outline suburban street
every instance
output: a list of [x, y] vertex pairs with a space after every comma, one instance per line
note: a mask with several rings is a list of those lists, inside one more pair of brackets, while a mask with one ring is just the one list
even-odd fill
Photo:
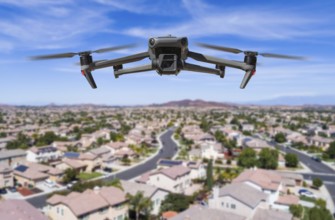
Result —
[[320, 178], [324, 183], [332, 198], [333, 202], [335, 202], [335, 171], [326, 165], [321, 162], [318, 162], [312, 159], [308, 156], [307, 155], [296, 150], [292, 148], [285, 147], [281, 145], [277, 145], [281, 151], [288, 153], [292, 153], [296, 154], [300, 162], [301, 162], [307, 166], [312, 172], [313, 173], [301, 173], [306, 180], [312, 180], [315, 178]]
[[[158, 160], [164, 158], [171, 158], [176, 154], [177, 150], [177, 146], [171, 137], [172, 137], [174, 130], [175, 129], [170, 128], [169, 130], [162, 135], [161, 134], [160, 140], [163, 146], [162, 151], [152, 158], [148, 160], [144, 163], [140, 164], [139, 165], [124, 171], [108, 177], [104, 179], [105, 181], [110, 180], [114, 178], [118, 178], [124, 180], [128, 180], [134, 178], [147, 172], [155, 168]], [[37, 208], [41, 208], [45, 206], [48, 195], [40, 195], [42, 196], [38, 196], [28, 199], [26, 200], [35, 207]]]

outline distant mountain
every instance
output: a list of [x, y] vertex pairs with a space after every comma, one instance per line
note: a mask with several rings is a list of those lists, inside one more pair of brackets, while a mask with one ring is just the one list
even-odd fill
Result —
[[227, 103], [216, 102], [210, 101], [206, 101], [198, 99], [195, 100], [185, 99], [186, 100], [172, 101], [160, 104], [153, 104], [149, 106], [158, 107], [201, 107], [211, 107], [230, 108], [235, 107], [238, 105]]
[[319, 96], [285, 96], [267, 100], [256, 101], [252, 102], [245, 103], [245, 104], [264, 105], [283, 105], [298, 106], [302, 106], [306, 105], [311, 106], [316, 105], [331, 106], [335, 106], [335, 95], [321, 95]]

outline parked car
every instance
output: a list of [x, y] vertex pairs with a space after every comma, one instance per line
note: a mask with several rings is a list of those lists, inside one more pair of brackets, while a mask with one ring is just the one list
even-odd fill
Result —
[[17, 191], [16, 187], [8, 187], [10, 188], [6, 188], [11, 192], [13, 193], [17, 192]]
[[109, 173], [111, 173], [113, 171], [112, 168], [106, 167], [102, 170]]
[[53, 180], [47, 179], [44, 181], [44, 185], [48, 186], [50, 188], [56, 187], [56, 186], [55, 182], [51, 181]]
[[1, 195], [6, 194], [7, 194], [7, 192], [5, 188], [1, 188], [3, 189], [0, 189], [0, 193]]
[[303, 195], [307, 197], [314, 198], [315, 198], [317, 197], [313, 194], [314, 193], [306, 189], [301, 189], [297, 192], [299, 192], [299, 195]]

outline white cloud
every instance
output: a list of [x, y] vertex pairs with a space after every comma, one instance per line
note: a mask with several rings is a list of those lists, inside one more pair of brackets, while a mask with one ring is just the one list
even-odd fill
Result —
[[112, 22], [105, 14], [106, 11], [102, 9], [98, 10], [94, 7], [83, 7], [73, 4], [71, 0], [53, 1], [54, 0], [40, 1], [36, 0], [32, 1], [16, 1], [0, 0], [0, 4], [10, 4], [16, 7], [25, 9], [23, 13], [17, 13], [15, 10], [7, 12], [10, 16], [3, 17], [0, 22], [0, 27], [1, 31], [0, 38], [6, 39], [10, 39], [11, 43], [17, 47], [29, 49], [43, 48], [44, 49], [53, 49], [67, 47], [74, 47], [81, 40], [98, 32], [103, 32]]
[[231, 35], [259, 39], [292, 39], [296, 37], [308, 36], [321, 34], [323, 35], [330, 34], [334, 35], [333, 31], [318, 30], [318, 25], [325, 21], [318, 18], [312, 15], [306, 16], [298, 12], [288, 12], [277, 9], [262, 7], [252, 9], [243, 7], [227, 8], [217, 8], [202, 1], [198, 0], [183, 0], [184, 7], [190, 16], [189, 20], [168, 25], [151, 27], [135, 27], [125, 30], [124, 33], [132, 36], [143, 37], [155, 36], [171, 34], [180, 36], [182, 35], [196, 37], [210, 36], [227, 35]]

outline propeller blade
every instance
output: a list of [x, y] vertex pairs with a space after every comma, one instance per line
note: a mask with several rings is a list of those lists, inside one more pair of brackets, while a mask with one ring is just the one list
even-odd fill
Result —
[[202, 47], [212, 49], [228, 52], [237, 54], [242, 52], [244, 51], [234, 48], [233, 48], [221, 46], [212, 45], [203, 43], [197, 43], [197, 45]]
[[66, 58], [70, 58], [78, 54], [79, 53], [75, 53], [71, 52], [70, 53], [66, 53], [54, 54], [47, 55], [35, 56], [30, 57], [31, 60], [42, 60], [51, 59]]
[[267, 53], [260, 53], [258, 54], [264, 57], [275, 58], [286, 59], [301, 60], [306, 60], [306, 57], [298, 56], [283, 55], [279, 54]]
[[135, 44], [127, 44], [129, 45], [124, 45], [113, 47], [103, 48], [96, 50], [92, 51], [92, 53], [104, 53], [106, 52], [119, 50], [128, 48], [132, 48], [136, 46]]

